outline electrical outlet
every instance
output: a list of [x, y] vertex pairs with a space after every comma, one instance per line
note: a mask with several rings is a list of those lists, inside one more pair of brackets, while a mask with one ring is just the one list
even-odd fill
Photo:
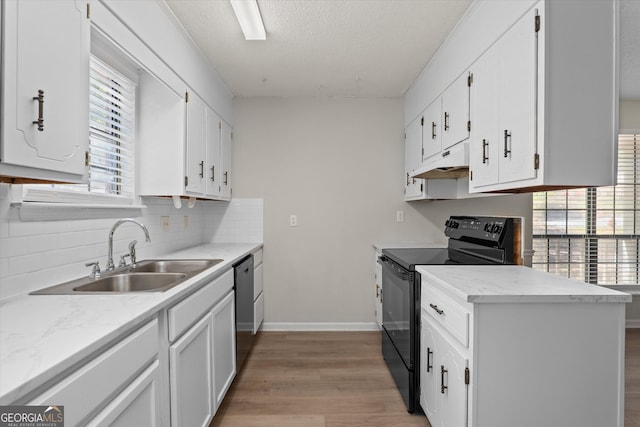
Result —
[[170, 221], [169, 222], [170, 218], [169, 216], [162, 216], [160, 217], [161, 221], [161, 227], [163, 232], [167, 232], [169, 231]]
[[183, 229], [187, 229], [189, 225], [189, 217], [188, 215], [184, 215], [183, 218]]
[[297, 215], [293, 214], [291, 215], [290, 216], [290, 226], [292, 227], [296, 227], [297, 225]]
[[404, 222], [404, 211], [400, 210], [399, 209], [396, 213], [396, 219], [398, 223], [400, 223]]

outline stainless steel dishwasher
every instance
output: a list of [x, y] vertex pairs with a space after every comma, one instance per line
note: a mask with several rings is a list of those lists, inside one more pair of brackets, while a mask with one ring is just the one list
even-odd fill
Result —
[[254, 337], [254, 264], [253, 255], [249, 255], [241, 261], [234, 265], [235, 312], [236, 318], [236, 366], [237, 372], [239, 372], [252, 346]]

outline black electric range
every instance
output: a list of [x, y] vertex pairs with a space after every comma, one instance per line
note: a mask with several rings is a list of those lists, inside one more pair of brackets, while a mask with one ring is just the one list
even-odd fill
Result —
[[419, 400], [419, 359], [420, 333], [419, 329], [420, 309], [420, 275], [415, 270], [415, 265], [498, 265], [521, 264], [521, 218], [453, 216], [445, 222], [445, 235], [449, 238], [447, 248], [403, 248], [383, 249], [379, 261], [382, 266], [382, 294], [383, 308], [382, 351], [386, 362], [404, 400], [409, 412], [420, 411]]

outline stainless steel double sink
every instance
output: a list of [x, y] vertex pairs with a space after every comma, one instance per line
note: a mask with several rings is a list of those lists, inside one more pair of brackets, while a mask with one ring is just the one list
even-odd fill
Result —
[[99, 294], [106, 294], [140, 292], [163, 292], [181, 283], [203, 271], [223, 261], [222, 259], [183, 259], [179, 260], [146, 260], [138, 262], [135, 267], [129, 266], [118, 268], [102, 274], [99, 278], [86, 277], [70, 281], [32, 292], [31, 295]]

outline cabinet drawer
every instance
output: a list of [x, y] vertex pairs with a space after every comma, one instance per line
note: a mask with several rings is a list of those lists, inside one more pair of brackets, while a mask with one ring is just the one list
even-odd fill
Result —
[[254, 260], [254, 266], [256, 266], [256, 267], [262, 264], [263, 258], [263, 249], [261, 248], [253, 254]]
[[78, 425], [116, 392], [129, 382], [149, 361], [156, 357], [158, 350], [158, 321], [154, 320], [136, 331], [67, 377], [51, 388], [28, 403], [30, 405], [65, 405], [65, 421], [67, 425]]
[[422, 310], [430, 316], [464, 346], [468, 348], [469, 324], [469, 312], [463, 307], [450, 298], [431, 286], [423, 285], [422, 289], [421, 304]]
[[232, 289], [234, 285], [234, 276], [232, 268], [221, 275], [208, 285], [186, 298], [168, 310], [169, 340], [173, 342], [179, 336], [191, 325], [204, 315], [209, 309]]
[[263, 289], [263, 268], [262, 264], [261, 264], [254, 268], [254, 300], [258, 298], [258, 296], [262, 293]]
[[264, 317], [264, 294], [260, 293], [258, 297], [254, 302], [254, 325], [253, 332], [255, 335], [258, 331], [263, 321]]

